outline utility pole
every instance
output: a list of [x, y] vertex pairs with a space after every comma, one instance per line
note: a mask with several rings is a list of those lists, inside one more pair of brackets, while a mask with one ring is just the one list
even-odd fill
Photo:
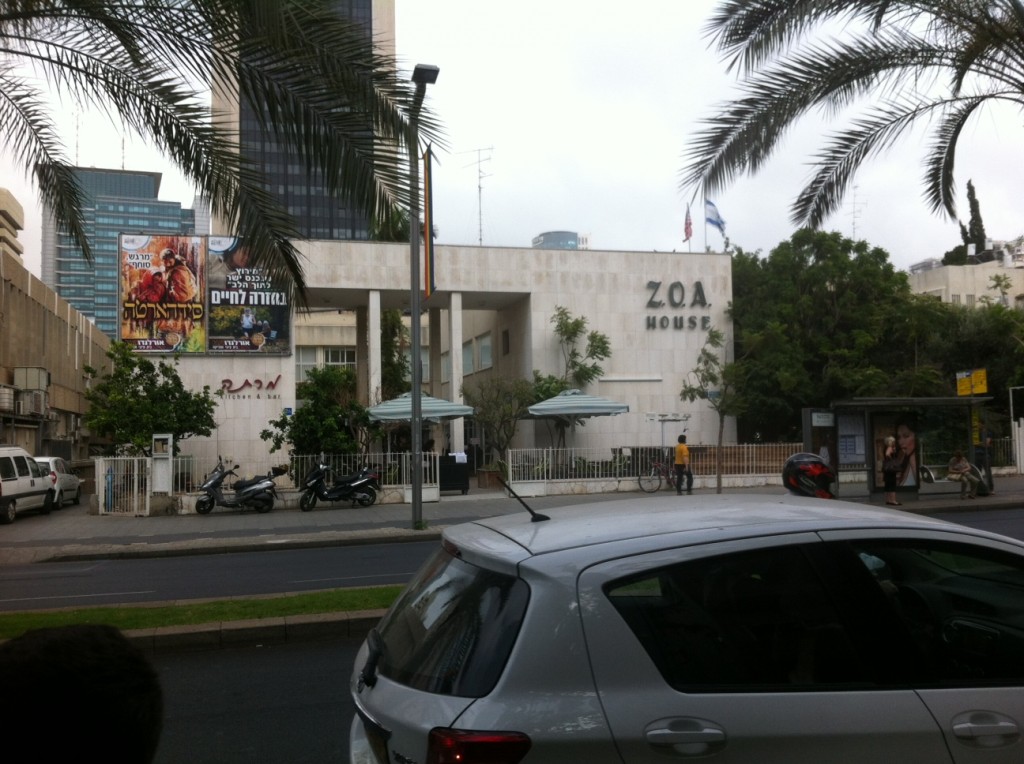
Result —
[[477, 153], [477, 159], [475, 163], [477, 167], [478, 183], [478, 245], [482, 247], [482, 182], [485, 177], [491, 177], [483, 172], [483, 163], [490, 161], [491, 158], [489, 154], [485, 157], [482, 152], [489, 152], [493, 151], [493, 146], [491, 147], [479, 148], [464, 152], [459, 152], [460, 154], [473, 153]]

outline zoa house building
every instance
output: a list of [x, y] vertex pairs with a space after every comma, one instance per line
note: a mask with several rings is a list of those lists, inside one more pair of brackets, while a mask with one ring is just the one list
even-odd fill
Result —
[[[535, 249], [436, 245], [434, 266], [436, 290], [422, 305], [424, 393], [459, 402], [465, 390], [494, 375], [531, 380], [535, 372], [560, 376], [566, 371], [563, 352], [551, 320], [559, 308], [587, 321], [587, 329], [608, 336], [612, 355], [600, 363], [605, 373], [585, 391], [629, 405], [629, 413], [591, 419], [571, 434], [574, 448], [613, 448], [672, 444], [684, 427], [690, 443], [717, 443], [719, 416], [706, 401], [683, 402], [679, 395], [687, 376], [694, 370], [711, 327], [727, 337], [722, 361], [731, 361], [732, 328], [727, 309], [732, 295], [731, 258], [724, 254]], [[299, 244], [304, 257], [309, 311], [299, 312], [259, 272], [246, 268], [244, 252], [232, 238], [202, 238], [172, 245], [186, 263], [194, 263], [202, 297], [190, 306], [161, 311], [146, 328], [144, 305], [123, 306], [122, 331], [136, 331], [138, 352], [181, 352], [179, 370], [187, 386], [221, 391], [214, 437], [181, 442], [183, 451], [201, 459], [267, 460], [269, 445], [258, 437], [269, 421], [296, 407], [295, 387], [310, 367], [335, 364], [355, 367], [361, 403], [380, 403], [382, 312], [393, 309], [408, 313], [410, 300], [409, 245], [350, 241], [310, 241]], [[541, 421], [523, 420], [513, 447], [554, 447], [553, 430]], [[131, 241], [122, 256], [153, 273], [166, 243]], [[439, 449], [464, 450], [475, 431], [470, 419], [448, 423]], [[725, 441], [735, 442], [735, 422], [726, 419]], [[244, 328], [266, 322], [269, 330], [246, 333]]]

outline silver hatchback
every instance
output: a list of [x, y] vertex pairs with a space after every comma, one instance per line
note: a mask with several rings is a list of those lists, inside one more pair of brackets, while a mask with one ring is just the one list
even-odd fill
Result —
[[71, 468], [64, 458], [51, 456], [36, 457], [36, 461], [49, 478], [53, 492], [53, 507], [59, 509], [67, 502], [76, 505], [80, 504], [82, 479]]
[[527, 514], [483, 520], [446, 529], [440, 546], [362, 646], [349, 685], [358, 712], [351, 724], [351, 761], [367, 764], [658, 762], [693, 759], [703, 762], [765, 763], [898, 761], [902, 764], [1018, 764], [1024, 752], [1024, 543], [941, 521], [842, 502], [791, 497], [713, 496], [682, 504], [677, 498], [642, 498], [550, 510], [551, 520], [532, 522]]

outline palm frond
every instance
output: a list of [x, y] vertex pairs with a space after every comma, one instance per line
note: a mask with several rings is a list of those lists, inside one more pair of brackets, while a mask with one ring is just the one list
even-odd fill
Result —
[[925, 197], [932, 211], [944, 210], [950, 218], [956, 218], [956, 207], [954, 195], [954, 171], [957, 142], [968, 119], [987, 101], [986, 97], [979, 96], [960, 100], [947, 106], [941, 122], [935, 130], [934, 137], [926, 160], [925, 183]]
[[[221, 122], [207, 104], [209, 90], [234, 90], [259, 108], [267, 138], [284, 146], [336, 197], [370, 213], [389, 212], [408, 204], [407, 140], [415, 87], [400, 77], [393, 64], [376, 53], [358, 23], [337, 16], [324, 0], [148, 0], [136, 3], [113, 0], [0, 0], [0, 65], [27, 62], [70, 102], [105, 108], [113, 120], [129, 128], [164, 152], [220, 213], [237, 222], [237, 234], [245, 238], [253, 261], [291, 285], [300, 304], [304, 290], [301, 262], [293, 243], [296, 225], [266, 189], [266, 181], [257, 167], [244, 166], [238, 157], [233, 127]], [[44, 200], [89, 258], [83, 223], [81, 194], [45, 107], [45, 95], [0, 68], [0, 129], [17, 161], [34, 174]], [[436, 119], [425, 108], [418, 121], [425, 140], [444, 142]]]
[[689, 144], [680, 186], [717, 193], [741, 174], [757, 172], [794, 124], [815, 109], [834, 116], [864, 97], [883, 102], [839, 132], [825, 148], [813, 155], [815, 170], [793, 205], [794, 223], [817, 225], [839, 205], [857, 166], [893, 144], [909, 124], [925, 119], [939, 122], [926, 160], [925, 197], [932, 210], [954, 215], [954, 160], [964, 124], [983, 102], [998, 100], [1024, 104], [1024, 4], [1019, 0], [764, 0], [722, 0], [705, 29], [729, 66], [742, 72], [738, 95], [716, 109]]
[[868, 116], [856, 120], [850, 129], [834, 136], [830, 142], [816, 157], [816, 172], [800, 194], [792, 208], [791, 220], [797, 225], [804, 224], [816, 228], [841, 205], [844, 194], [856, 170], [865, 160], [896, 142], [909, 127], [939, 106], [928, 102], [889, 102], [878, 107]]

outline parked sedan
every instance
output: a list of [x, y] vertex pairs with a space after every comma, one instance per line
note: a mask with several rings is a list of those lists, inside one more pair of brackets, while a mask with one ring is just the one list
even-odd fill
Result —
[[52, 505], [58, 509], [69, 502], [77, 506], [80, 502], [81, 488], [81, 480], [77, 474], [73, 472], [67, 463], [63, 458], [50, 456], [44, 456], [34, 458], [44, 472], [48, 473], [53, 489]]
[[647, 497], [550, 510], [551, 520], [532, 521], [528, 515], [498, 517], [447, 528], [436, 552], [369, 636], [356, 659], [349, 687], [357, 708], [350, 732], [352, 762], [617, 762], [659, 762], [693, 759], [705, 762], [758, 763], [898, 761], [902, 764], [1018, 764], [1024, 757], [1024, 543], [933, 519], [850, 503], [794, 497], [718, 495], [692, 500]]

